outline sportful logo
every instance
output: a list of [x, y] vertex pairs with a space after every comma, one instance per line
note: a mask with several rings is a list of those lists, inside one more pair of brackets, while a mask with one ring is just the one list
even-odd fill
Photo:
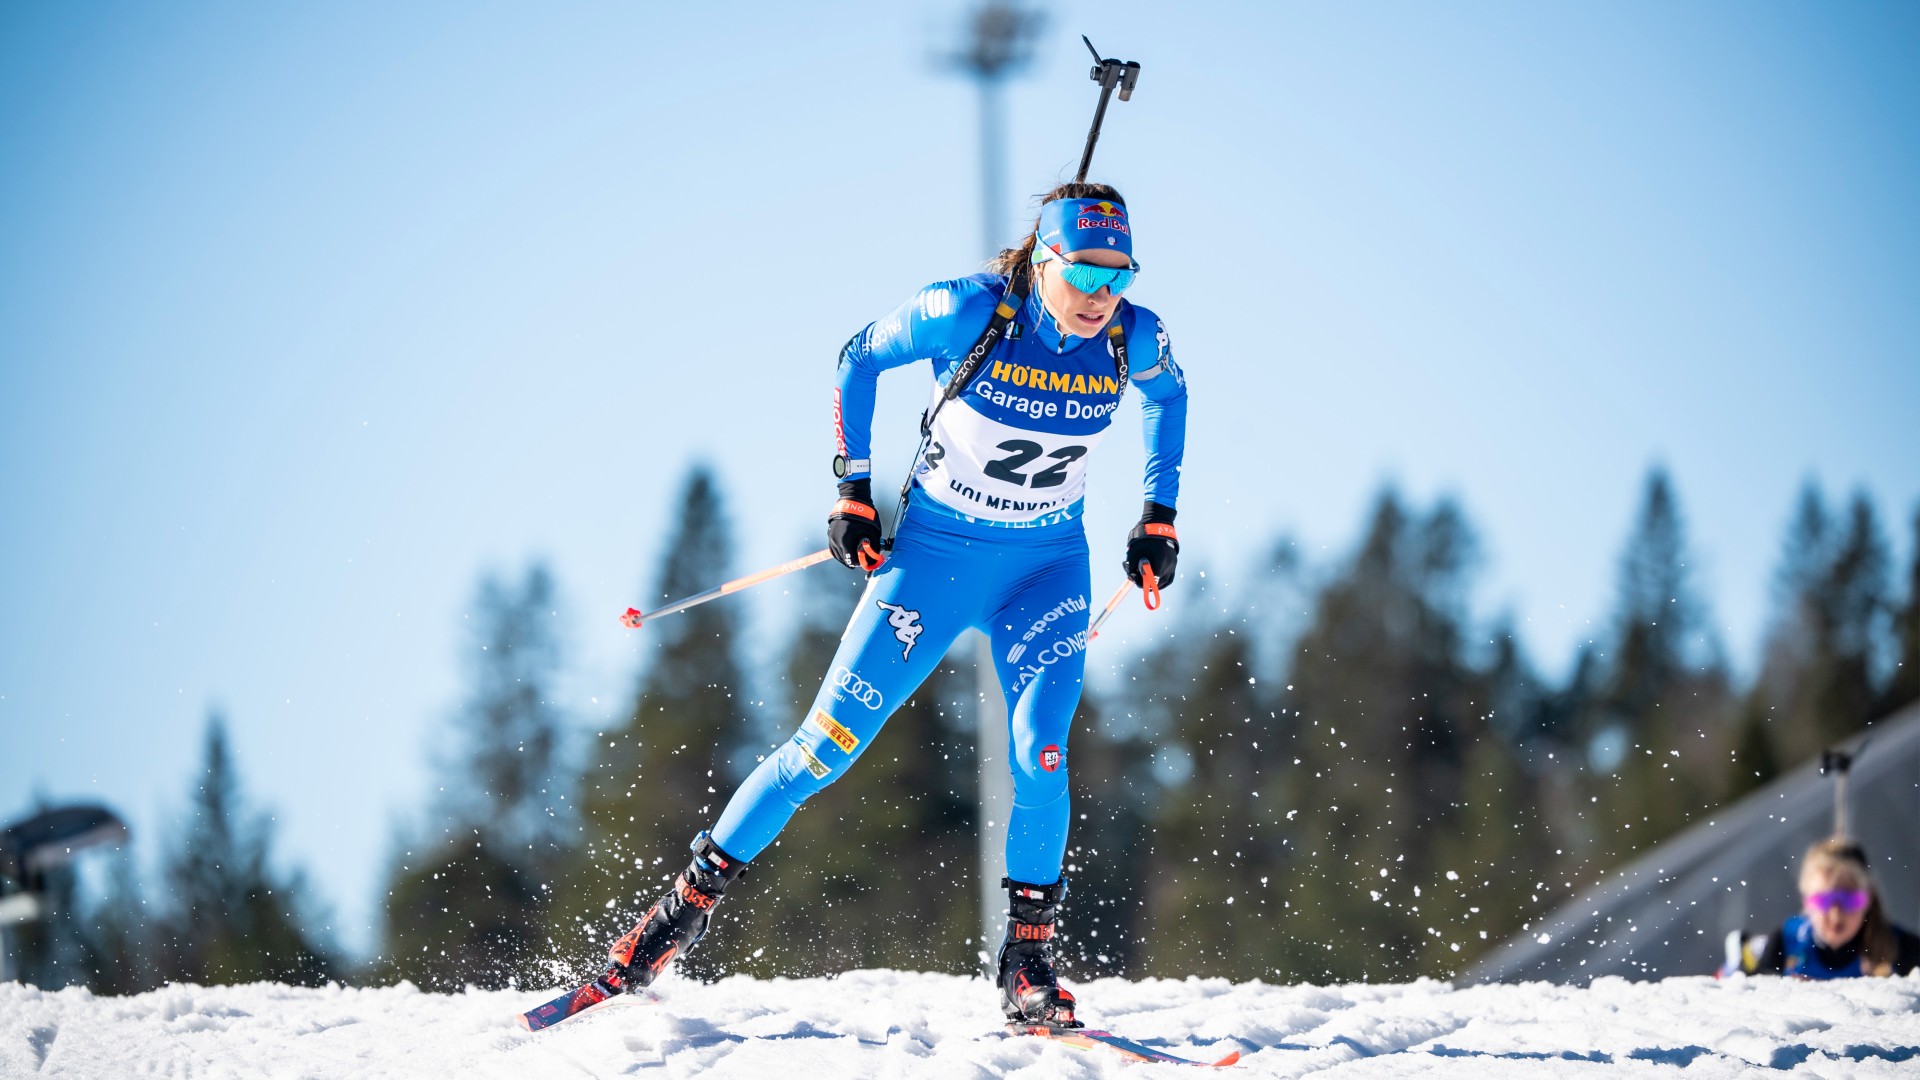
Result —
[[921, 615], [918, 611], [906, 609], [902, 606], [877, 600], [876, 605], [888, 612], [888, 622], [894, 631], [894, 637], [904, 645], [902, 660], [910, 658], [911, 651], [924, 628], [919, 622]]
[[[1089, 605], [1084, 595], [1080, 595], [1062, 601], [1035, 621], [1023, 636], [1023, 643], [1030, 642], [1052, 623], [1069, 614], [1088, 611]], [[1016, 661], [1017, 656], [1011, 653], [1008, 658], [1010, 662]]]
[[930, 319], [945, 317], [952, 314], [954, 307], [952, 293], [947, 288], [931, 288], [921, 293], [919, 300], [919, 306], [922, 317]]
[[1023, 642], [1015, 644], [1006, 655], [1006, 663], [1017, 663], [1026, 651], [1027, 645]]
[[832, 685], [847, 696], [860, 703], [870, 710], [879, 710], [884, 703], [883, 695], [870, 684], [843, 665], [835, 668], [831, 675]]

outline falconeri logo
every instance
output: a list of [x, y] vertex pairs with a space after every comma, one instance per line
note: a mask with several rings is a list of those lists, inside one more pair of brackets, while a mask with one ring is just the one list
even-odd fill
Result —
[[924, 628], [919, 622], [921, 615], [918, 611], [906, 609], [902, 606], [876, 600], [877, 606], [888, 612], [888, 622], [894, 631], [894, 637], [904, 645], [902, 660], [910, 658], [911, 651]]
[[1033, 622], [1020, 641], [1010, 648], [1005, 657], [1007, 663], [1017, 663], [1026, 654], [1029, 644], [1044, 631], [1048, 630], [1056, 621], [1071, 614], [1086, 612], [1089, 606], [1083, 594], [1062, 601]]

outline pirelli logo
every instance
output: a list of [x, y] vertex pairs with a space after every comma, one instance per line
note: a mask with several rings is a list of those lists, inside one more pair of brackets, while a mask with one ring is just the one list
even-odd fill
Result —
[[823, 710], [816, 710], [810, 721], [824, 733], [844, 752], [851, 754], [859, 744], [859, 738]]
[[1040, 368], [995, 361], [989, 369], [989, 377], [1016, 386], [1067, 394], [1094, 394], [1117, 395], [1121, 388], [1118, 379], [1112, 376], [1090, 376], [1082, 374], [1048, 371]]
[[805, 747], [801, 745], [800, 750], [804, 758], [809, 773], [817, 779], [824, 779], [830, 774], [830, 769]]

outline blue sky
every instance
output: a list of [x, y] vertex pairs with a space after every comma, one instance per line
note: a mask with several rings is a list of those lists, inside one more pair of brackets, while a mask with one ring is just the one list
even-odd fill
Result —
[[[250, 790], [278, 818], [283, 856], [312, 872], [350, 944], [366, 948], [376, 873], [395, 823], [417, 809], [461, 691], [462, 624], [479, 574], [550, 559], [564, 594], [568, 709], [586, 725], [619, 712], [647, 648], [612, 619], [651, 586], [676, 484], [696, 457], [721, 470], [747, 570], [815, 548], [831, 487], [827, 380], [840, 342], [926, 281], [973, 271], [980, 257], [974, 92], [935, 61], [960, 4], [650, 6], [641, 4], [6, 5], [0, 20], [0, 815], [26, 811], [33, 796], [106, 799], [131, 817], [149, 855], [182, 813], [206, 710], [225, 709]], [[1145, 67], [1137, 96], [1111, 110], [1094, 171], [1127, 193], [1145, 270], [1135, 295], [1165, 316], [1194, 397], [1182, 514], [1183, 562], [1231, 589], [1283, 530], [1319, 559], [1345, 552], [1380, 485], [1460, 499], [1487, 548], [1476, 607], [1512, 612], [1537, 663], [1558, 673], [1609, 613], [1615, 561], [1650, 463], [1672, 469], [1696, 555], [1697, 583], [1735, 663], [1751, 666], [1791, 500], [1804, 479], [1873, 495], [1904, 567], [1920, 492], [1920, 305], [1920, 7], [1890, 3], [1172, 5], [1057, 3], [1032, 71], [1008, 89], [1009, 189], [1039, 192], [1075, 166], [1095, 93], [1077, 34]], [[1125, 410], [1093, 469], [1088, 517], [1097, 565], [1115, 564], [1138, 503], [1137, 410]], [[883, 383], [877, 427], [882, 470], [904, 468], [924, 375]]]

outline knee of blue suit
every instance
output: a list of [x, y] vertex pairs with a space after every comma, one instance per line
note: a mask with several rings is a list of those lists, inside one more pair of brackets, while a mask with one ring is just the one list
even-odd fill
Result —
[[846, 769], [843, 761], [838, 769], [827, 766], [826, 760], [834, 757], [808, 745], [800, 735], [793, 736], [753, 771], [731, 800], [712, 830], [715, 843], [745, 862], [754, 859], [777, 836], [797, 809]]
[[777, 787], [793, 807], [797, 808], [807, 799], [818, 793], [841, 775], [845, 768], [834, 768], [827, 760], [835, 755], [824, 754], [806, 744], [802, 736], [796, 734], [783, 744], [774, 756], [778, 769]]
[[1028, 808], [1045, 807], [1068, 793], [1068, 772], [1064, 748], [1050, 746], [1035, 751], [1030, 760], [1016, 760], [1013, 772], [1015, 806]]

